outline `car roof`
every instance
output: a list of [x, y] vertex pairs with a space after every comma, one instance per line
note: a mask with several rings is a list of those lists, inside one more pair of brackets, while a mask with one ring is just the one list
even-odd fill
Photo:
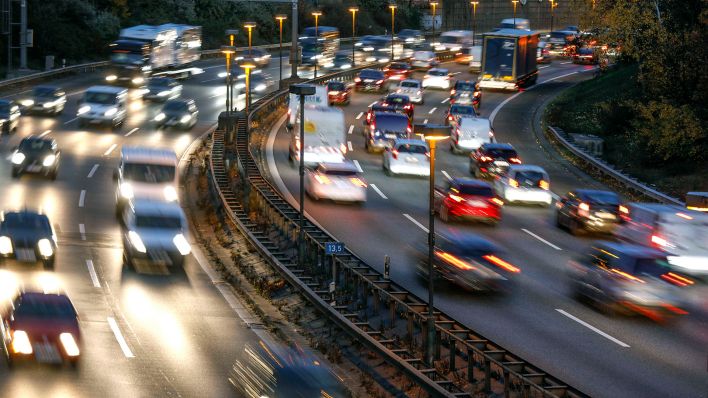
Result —
[[173, 150], [166, 148], [154, 148], [131, 146], [123, 146], [121, 150], [121, 155], [123, 160], [129, 162], [143, 162], [151, 164], [167, 164], [171, 165], [176, 164], [177, 158], [175, 153]]
[[433, 68], [429, 70], [429, 72], [433, 72], [434, 71], [448, 73], [449, 71], [448, 69], [442, 68]]
[[402, 113], [395, 112], [389, 111], [377, 111], [373, 113], [374, 118], [381, 117], [388, 117], [404, 119], [408, 120], [408, 116]]
[[136, 215], [142, 215], [165, 216], [184, 218], [184, 214], [182, 209], [178, 203], [174, 202], [168, 202], [146, 199], [136, 199], [130, 202], [131, 208]]
[[408, 101], [410, 101], [409, 96], [404, 94], [399, 94], [391, 93], [393, 94], [389, 94], [385, 97], [384, 101], [388, 99], [395, 99], [397, 98], [404, 99]]
[[478, 129], [491, 128], [491, 124], [489, 119], [476, 117], [472, 116], [459, 116], [459, 125], [464, 128], [476, 128]]
[[97, 92], [114, 94], [119, 95], [117, 94], [127, 93], [127, 89], [119, 87], [108, 86], [102, 85], [95, 85], [97, 86], [92, 86], [87, 89], [86, 92]]
[[466, 249], [483, 248], [495, 252], [499, 250], [497, 245], [480, 235], [472, 233], [440, 233], [437, 238], [452, 246], [461, 247]]
[[509, 166], [509, 172], [516, 171], [530, 171], [537, 172], [545, 174], [547, 174], [545, 170], [542, 167], [534, 165], [525, 164], [521, 164], [519, 165], [513, 165]]
[[406, 82], [413, 82], [419, 85], [423, 84], [419, 81], [421, 80], [415, 79], [405, 79], [401, 81], [401, 83]]
[[602, 250], [605, 250], [612, 253], [619, 253], [635, 257], [640, 257], [659, 258], [666, 257], [666, 254], [656, 249], [646, 246], [635, 244], [620, 242], [602, 241], [594, 242], [592, 247]]
[[515, 150], [515, 148], [509, 143], [486, 143], [482, 145], [483, 149], [506, 149]]
[[[464, 108], [465, 109], [471, 108], [474, 109], [474, 106], [470, 104], [459, 104], [455, 103], [450, 105], [449, 111], [451, 111], [454, 109]], [[476, 114], [476, 111], [475, 112]]]
[[401, 145], [415, 145], [428, 146], [426, 142], [422, 140], [418, 139], [396, 139], [394, 143], [394, 146]]
[[358, 173], [359, 171], [355, 164], [350, 161], [338, 162], [340, 163], [332, 162], [327, 162], [319, 163], [317, 167], [325, 171], [346, 171]]
[[383, 74], [383, 72], [379, 70], [373, 69], [364, 69], [360, 71], [360, 73], [369, 72], [374, 72], [378, 74]]

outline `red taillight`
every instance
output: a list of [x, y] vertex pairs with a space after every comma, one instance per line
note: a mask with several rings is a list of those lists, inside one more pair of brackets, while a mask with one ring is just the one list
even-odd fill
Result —
[[391, 150], [392, 157], [395, 159], [398, 159], [398, 151], [396, 150]]
[[450, 93], [452, 95], [454, 95], [456, 92], [455, 88], [454, 90], [453, 88]]
[[485, 156], [481, 156], [480, 159], [481, 162], [491, 162], [493, 159], [491, 157]]
[[448, 118], [448, 120], [452, 121], [453, 119], [453, 115], [449, 115]]
[[463, 202], [464, 200], [464, 198], [460, 196], [450, 193], [448, 196], [449, 199], [454, 201], [458, 203]]
[[358, 77], [357, 77], [354, 79], [356, 83], [361, 82], [361, 79]]
[[518, 158], [510, 158], [509, 161], [510, 163], [521, 164], [521, 160]]
[[367, 113], [366, 119], [368, 123], [369, 121], [370, 123], [372, 116], [372, 114], [371, 113]]
[[409, 135], [412, 133], [412, 129], [409, 125], [406, 130]]
[[370, 126], [373, 132], [374, 130], [375, 132], [376, 127], [375, 122], [372, 122], [370, 125]]
[[484, 255], [483, 258], [495, 265], [510, 272], [517, 273], [519, 273], [521, 270], [510, 263], [504, 260], [493, 255]]
[[578, 214], [583, 217], [588, 217], [589, 215], [590, 208], [589, 204], [582, 202], [584, 203], [580, 203], [578, 207]]
[[408, 110], [411, 109], [411, 105], [409, 104], [410, 105], [406, 105], [405, 104], [404, 109]]
[[663, 247], [661, 248], [668, 246], [668, 241], [664, 238], [658, 235], [652, 235], [651, 238], [651, 243], [658, 247]]
[[383, 82], [383, 80], [379, 80], [375, 83], [378, 84], [382, 84]]
[[661, 278], [671, 283], [682, 287], [695, 284], [694, 283], [694, 281], [672, 272], [668, 272], [668, 273], [661, 275]]
[[389, 67], [388, 69], [387, 67], [383, 69], [384, 72], [388, 72], [389, 71]]

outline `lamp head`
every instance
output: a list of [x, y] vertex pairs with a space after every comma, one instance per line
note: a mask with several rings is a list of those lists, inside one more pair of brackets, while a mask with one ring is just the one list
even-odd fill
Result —
[[359, 8], [357, 7], [350, 7], [348, 10], [353, 13], [355, 13], [359, 11]]
[[294, 85], [290, 85], [289, 90], [290, 93], [295, 94], [300, 96], [313, 95], [315, 94], [316, 90], [314, 85], [306, 84], [292, 84]]
[[249, 29], [249, 30], [256, 27], [256, 23], [254, 22], [245, 22], [243, 26], [245, 27], [243, 28]]
[[283, 14], [279, 14], [275, 16], [275, 19], [282, 22], [282, 21], [287, 19], [287, 16]]
[[450, 136], [450, 127], [445, 125], [437, 124], [414, 124], [414, 132], [417, 134], [422, 134], [426, 141], [438, 141], [448, 139]]

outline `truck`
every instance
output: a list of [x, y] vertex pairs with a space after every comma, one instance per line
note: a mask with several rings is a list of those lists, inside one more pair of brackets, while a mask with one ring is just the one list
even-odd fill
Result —
[[535, 83], [538, 77], [537, 60], [537, 50], [539, 39], [539, 33], [515, 29], [502, 29], [497, 31], [483, 34], [483, 43], [482, 64], [480, 78], [480, 87], [488, 89], [516, 90], [520, 88], [529, 86]]
[[192, 63], [200, 59], [201, 51], [201, 27], [197, 26], [174, 24], [164, 24], [159, 26], [141, 25], [122, 29], [118, 40], [113, 42], [109, 45], [110, 53], [110, 68], [105, 78], [106, 82], [113, 84], [125, 84], [133, 86], [141, 86], [149, 77], [159, 75], [177, 78], [186, 78], [194, 74], [201, 73], [201, 69], [193, 67]]
[[[314, 95], [309, 96], [305, 96], [305, 105], [314, 105], [324, 107], [328, 106], [328, 95], [326, 86], [322, 85], [316, 85], [315, 87], [316, 91]], [[289, 105], [287, 113], [288, 117], [286, 125], [287, 129], [291, 129], [299, 116], [299, 111], [300, 99], [298, 95], [290, 93], [289, 96]]]
[[304, 114], [304, 143], [300, 143], [300, 130], [299, 125], [301, 121], [297, 118], [294, 127], [291, 131], [291, 137], [289, 149], [289, 158], [294, 164], [300, 162], [300, 145], [304, 145], [304, 162], [307, 167], [313, 167], [320, 163], [340, 163], [344, 161], [344, 156], [347, 150], [344, 112], [338, 108], [326, 107], [314, 105], [305, 105]]
[[340, 46], [339, 30], [335, 27], [325, 26], [316, 27], [306, 27], [299, 39], [301, 65], [306, 66], [314, 66], [316, 60], [319, 67], [329, 68], [333, 66], [334, 58]]

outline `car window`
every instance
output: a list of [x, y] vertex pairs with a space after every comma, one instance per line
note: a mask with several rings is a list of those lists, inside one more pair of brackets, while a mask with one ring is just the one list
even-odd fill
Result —
[[85, 94], [84, 101], [88, 103], [96, 104], [107, 105], [115, 104], [117, 101], [116, 94], [111, 93], [93, 92], [86, 92]]
[[453, 105], [450, 109], [450, 112], [457, 115], [470, 115], [474, 116], [477, 114], [472, 106]]
[[408, 98], [400, 96], [390, 96], [386, 98], [386, 102], [394, 104], [407, 104], [410, 102]]
[[49, 231], [51, 230], [48, 219], [44, 216], [38, 216], [37, 214], [27, 213], [7, 213], [4, 218], [3, 226], [9, 229], [24, 230], [42, 230]]
[[517, 156], [516, 151], [512, 149], [492, 148], [486, 148], [485, 153], [489, 156], [495, 158], [503, 158], [508, 159], [513, 158]]
[[54, 88], [46, 87], [35, 87], [33, 91], [33, 95], [37, 97], [50, 97], [54, 96], [56, 92]]
[[418, 88], [419, 86], [420, 85], [416, 82], [404, 81], [400, 84], [400, 87], [411, 88]]
[[377, 79], [383, 79], [384, 77], [382, 72], [371, 70], [364, 70], [360, 72], [360, 78]]
[[23, 140], [20, 144], [18, 148], [19, 152], [37, 152], [48, 151], [52, 149], [52, 142], [43, 140]]
[[406, 116], [397, 114], [380, 114], [376, 116], [375, 122], [377, 129], [381, 131], [385, 131], [402, 132], [406, 130], [409, 124], [408, 118]]
[[463, 194], [489, 197], [493, 197], [494, 195], [492, 188], [488, 186], [464, 185], [464, 184], [457, 187], [458, 191]]
[[164, 216], [152, 215], [136, 215], [135, 219], [136, 227], [143, 228], [158, 228], [173, 229], [177, 229], [181, 228], [181, 218], [177, 217]]
[[467, 82], [457, 82], [455, 86], [455, 89], [461, 91], [475, 91], [476, 87], [475, 88], [475, 83]]
[[402, 63], [393, 63], [390, 65], [390, 69], [406, 70], [411, 68], [410, 67], [410, 66], [406, 64]]
[[331, 176], [353, 177], [357, 177], [357, 173], [356, 171], [344, 170], [328, 169], [323, 170], [325, 171], [320, 171], [324, 174]]
[[164, 110], [169, 111], [183, 111], [187, 110], [187, 104], [183, 102], [169, 102], [164, 106]]
[[125, 163], [123, 166], [123, 177], [128, 180], [139, 182], [158, 183], [172, 182], [174, 180], [176, 171], [174, 166], [137, 163]]
[[330, 90], [341, 91], [345, 90], [345, 84], [341, 82], [332, 82], [328, 83], [328, 89]]
[[619, 196], [612, 192], [607, 192], [599, 191], [597, 192], [592, 192], [587, 194], [587, 198], [590, 203], [605, 205], [619, 205], [620, 203]]
[[670, 266], [667, 261], [663, 259], [649, 258], [639, 258], [634, 261], [634, 265], [633, 269], [628, 270], [633, 274], [638, 276], [647, 275], [654, 277], [659, 277], [667, 272], [671, 271]]
[[428, 74], [432, 76], [447, 76], [448, 74], [448, 72], [447, 71], [437, 70], [438, 71], [434, 70], [433, 71], [429, 71], [429, 73]]
[[515, 173], [513, 177], [518, 183], [521, 186], [538, 186], [543, 179], [544, 181], [544, 174], [540, 172], [536, 171], [531, 171], [527, 170], [523, 171], [520, 170]]
[[18, 297], [14, 303], [16, 317], [26, 316], [39, 317], [75, 317], [76, 315], [73, 307], [66, 296], [54, 295], [50, 296], [41, 294], [26, 294]]
[[396, 150], [403, 153], [420, 154], [424, 154], [428, 153], [428, 149], [425, 146], [416, 144], [402, 144], [398, 146], [397, 146]]

